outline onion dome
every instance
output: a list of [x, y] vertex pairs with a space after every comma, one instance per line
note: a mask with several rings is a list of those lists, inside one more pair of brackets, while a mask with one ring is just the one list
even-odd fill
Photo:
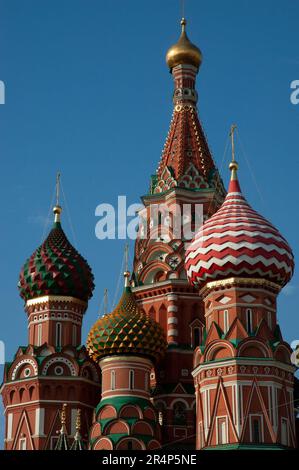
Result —
[[92, 271], [87, 262], [69, 242], [61, 226], [60, 219], [61, 207], [57, 205], [53, 210], [55, 217], [53, 226], [47, 238], [25, 263], [21, 271], [19, 278], [19, 288], [20, 296], [26, 301], [35, 298], [48, 295], [67, 296], [74, 297], [81, 300], [86, 301], [91, 297], [94, 287]]
[[177, 43], [170, 47], [167, 52], [166, 57], [166, 61], [170, 69], [170, 70], [178, 65], [187, 64], [192, 65], [198, 69], [200, 67], [202, 60], [202, 54], [199, 48], [190, 42], [185, 30], [186, 20], [182, 17], [181, 23], [182, 29], [180, 37]]
[[166, 350], [167, 345], [163, 329], [158, 323], [147, 315], [140, 312], [131, 289], [128, 285], [129, 272], [125, 272], [126, 284], [124, 291], [118, 305], [112, 313], [104, 315], [94, 324], [89, 333], [87, 340], [87, 349], [90, 355], [96, 362], [100, 361], [103, 357], [114, 355], [139, 355], [148, 357], [155, 362], [158, 362], [163, 356]]
[[230, 277], [261, 278], [283, 286], [291, 279], [294, 268], [294, 260], [292, 251], [288, 243], [275, 227], [263, 217], [253, 210], [242, 194], [237, 176], [238, 164], [234, 161], [229, 165], [232, 173], [228, 193], [222, 206], [209, 220], [205, 222], [191, 243], [187, 251], [185, 265], [189, 282], [196, 286], [208, 281], [224, 279]]

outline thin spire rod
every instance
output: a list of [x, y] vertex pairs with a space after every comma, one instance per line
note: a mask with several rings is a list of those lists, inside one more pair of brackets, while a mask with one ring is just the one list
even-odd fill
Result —
[[232, 162], [235, 162], [235, 150], [234, 137], [234, 133], [237, 128], [237, 127], [234, 123], [231, 127], [230, 133], [232, 149]]
[[235, 159], [235, 147], [234, 134], [237, 127], [234, 123], [231, 127], [230, 134], [229, 134], [231, 138], [232, 156], [232, 158], [229, 168], [231, 172], [231, 180], [235, 180], [239, 179], [237, 177], [238, 164]]
[[56, 206], [59, 206], [60, 190], [60, 172], [57, 172], [56, 179]]
[[59, 203], [60, 195], [60, 185], [61, 187], [60, 178], [60, 172], [57, 172], [56, 179], [56, 204], [53, 209], [54, 217], [54, 222], [56, 223], [60, 223], [60, 215], [62, 211], [62, 209]]
[[104, 290], [104, 314], [105, 316], [108, 312], [108, 290], [106, 287]]
[[181, 0], [181, 13], [182, 19], [185, 18], [185, 0]]
[[124, 258], [124, 273], [125, 283], [125, 287], [129, 287], [129, 283], [130, 273], [128, 270], [128, 266], [129, 250], [129, 245], [127, 244], [125, 245]]

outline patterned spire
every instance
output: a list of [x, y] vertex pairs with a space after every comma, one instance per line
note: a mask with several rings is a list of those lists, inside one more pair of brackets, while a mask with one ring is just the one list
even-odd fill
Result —
[[67, 437], [66, 420], [66, 412], [67, 404], [63, 404], [60, 414], [61, 427], [59, 437], [56, 445], [55, 450], [69, 450], [69, 446]]
[[[168, 51], [166, 60], [171, 62], [171, 70], [174, 80], [175, 88], [173, 97], [174, 109], [169, 131], [156, 174], [152, 180], [151, 193], [161, 193], [175, 187], [180, 187], [195, 190], [217, 188], [225, 195], [222, 181], [217, 171], [206, 140], [198, 115], [196, 105], [198, 98], [195, 86], [196, 76], [201, 59], [200, 50], [188, 41], [188, 48], [182, 46], [179, 42]], [[194, 60], [194, 54], [200, 55], [197, 61]], [[185, 35], [185, 29], [181, 34]]]

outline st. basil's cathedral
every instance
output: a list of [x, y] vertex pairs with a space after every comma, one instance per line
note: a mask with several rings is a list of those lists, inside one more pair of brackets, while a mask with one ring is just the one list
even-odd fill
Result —
[[[54, 223], [48, 237], [24, 264], [19, 277], [19, 293], [24, 301], [28, 322], [28, 345], [19, 347], [12, 361], [6, 364], [1, 390], [5, 412], [5, 450], [145, 450], [166, 449], [284, 449], [297, 447], [294, 396], [296, 385], [290, 347], [284, 340], [277, 321], [277, 295], [293, 276], [294, 264], [292, 250], [285, 239], [276, 228], [249, 205], [242, 192], [238, 177], [238, 165], [234, 157], [233, 126], [232, 131], [232, 161], [230, 165], [231, 178], [227, 193], [216, 167], [198, 116], [196, 78], [202, 59], [200, 49], [190, 42], [186, 33], [186, 21], [182, 18], [179, 41], [168, 50], [166, 60], [174, 80], [173, 111], [170, 127], [156, 173], [151, 179], [149, 192], [141, 198], [144, 206], [136, 242], [132, 272], [125, 270], [123, 292], [116, 309], [98, 319], [91, 328], [87, 340], [81, 338], [82, 321], [94, 288], [94, 278], [89, 264], [68, 241], [61, 224], [62, 209], [58, 202], [54, 208]], [[203, 223], [193, 239], [186, 237], [177, 238], [174, 229], [177, 208], [190, 204], [193, 226], [195, 206], [203, 207]], [[153, 226], [150, 207], [154, 205], [165, 205], [170, 215], [167, 221], [159, 219], [155, 238], [143, 233]], [[181, 216], [181, 228], [187, 221]]]

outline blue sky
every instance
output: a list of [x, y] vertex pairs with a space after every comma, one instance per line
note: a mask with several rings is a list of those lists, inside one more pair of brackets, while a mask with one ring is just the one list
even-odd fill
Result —
[[[2, 317], [0, 339], [5, 341], [7, 360], [11, 358], [19, 345], [27, 344], [27, 324], [22, 302], [17, 291], [18, 274], [23, 262], [41, 242], [53, 193], [56, 172], [60, 169], [70, 217], [64, 209], [63, 226], [70, 239], [88, 260], [95, 274], [96, 289], [84, 321], [83, 337], [97, 317], [105, 286], [109, 289], [111, 305], [118, 284], [124, 240], [98, 241], [95, 236], [95, 207], [102, 202], [116, 203], [118, 195], [126, 195], [129, 203], [138, 202], [139, 196], [147, 192], [150, 176], [155, 171], [169, 126], [172, 108], [172, 79], [165, 64], [165, 51], [179, 36], [180, 2], [174, 0], [128, 1], [74, 0], [0, 0], [0, 79], [6, 84], [6, 105], [0, 106], [1, 212], [1, 279], [0, 288]], [[187, 28], [190, 37], [201, 49], [204, 57], [197, 84], [199, 95], [199, 112], [216, 162], [227, 185], [229, 154], [222, 162], [229, 126], [236, 121], [243, 146], [237, 140], [237, 155], [240, 165], [240, 178], [243, 190], [253, 207], [274, 223], [290, 243], [298, 260], [298, 182], [299, 168], [298, 147], [299, 105], [295, 106], [290, 103], [290, 82], [299, 78], [298, 27], [299, 3], [292, 0], [228, 0], [186, 1]], [[292, 281], [280, 296], [278, 317], [285, 338], [289, 341], [299, 338], [298, 306], [299, 302], [299, 277], [297, 271]]]

